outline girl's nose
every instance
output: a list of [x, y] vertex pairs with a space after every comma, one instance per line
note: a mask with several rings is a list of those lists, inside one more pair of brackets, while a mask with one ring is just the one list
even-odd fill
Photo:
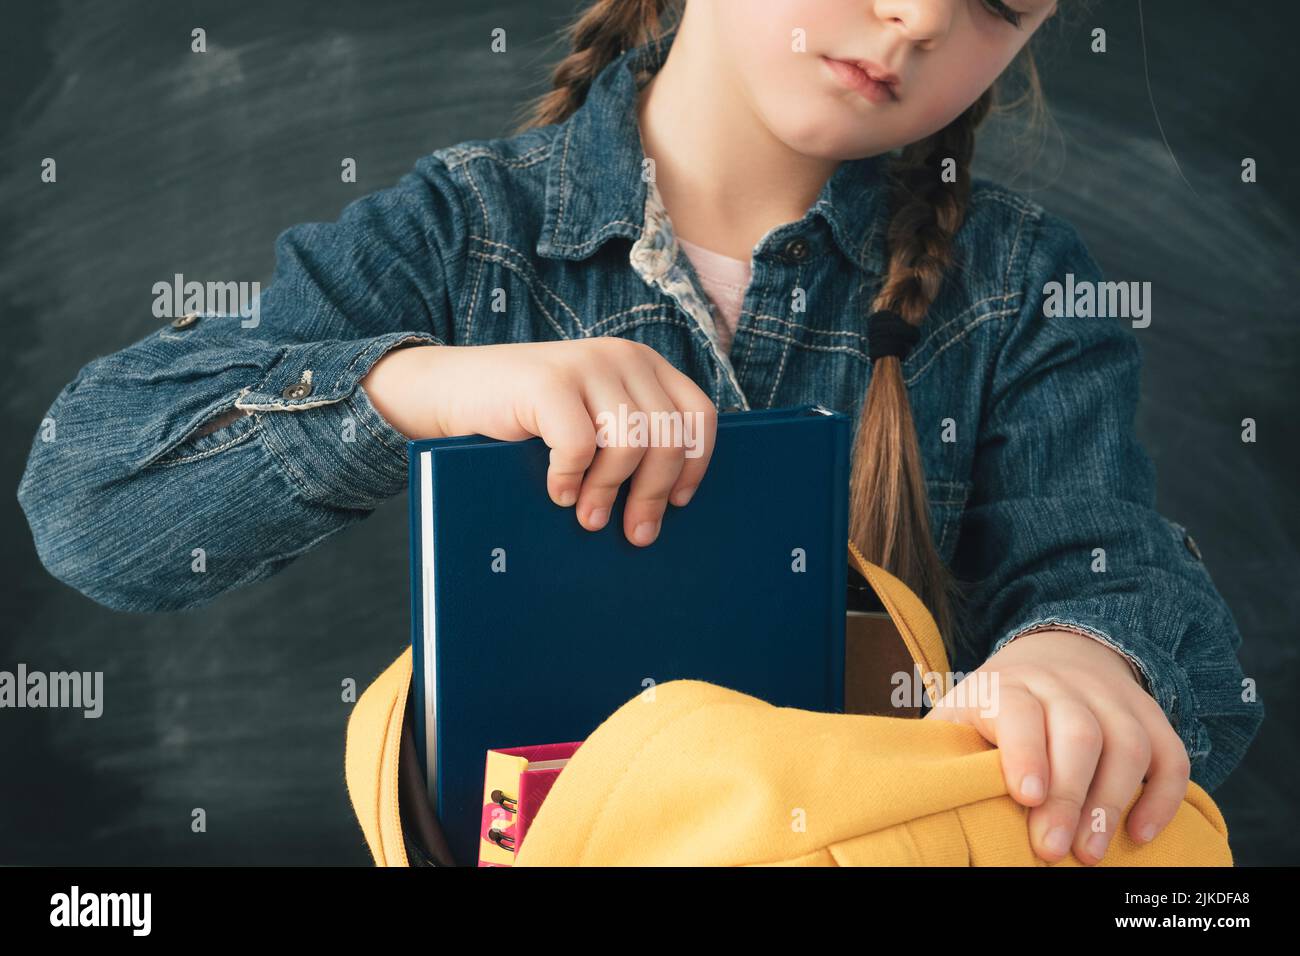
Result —
[[894, 27], [914, 43], [933, 45], [949, 32], [954, 12], [953, 8], [955, 0], [875, 0], [874, 5], [875, 14], [881, 21]]

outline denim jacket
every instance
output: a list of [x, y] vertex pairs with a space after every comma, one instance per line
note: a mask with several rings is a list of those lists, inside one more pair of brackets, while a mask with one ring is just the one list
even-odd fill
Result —
[[[672, 36], [628, 51], [599, 73], [584, 103], [569, 119], [508, 138], [466, 141], [426, 155], [399, 183], [350, 204], [335, 223], [296, 225], [278, 237], [274, 280], [261, 296], [259, 322], [209, 312], [177, 319], [116, 353], [94, 359], [58, 394], [34, 443], [18, 493], [43, 563], [55, 576], [107, 607], [134, 611], [188, 609], [273, 573], [407, 487], [405, 439], [377, 413], [358, 384], [381, 355], [406, 344], [464, 345], [619, 336], [647, 343], [694, 379], [722, 410], [822, 403], [856, 418], [871, 375], [864, 319], [887, 270], [884, 156], [841, 163], [802, 219], [769, 229], [752, 251], [752, 276], [729, 355], [720, 349], [698, 277], [677, 244], [656, 187], [644, 179], [635, 104], [638, 83], [661, 65]], [[1123, 319], [1044, 317], [1044, 285], [1052, 280], [1099, 281], [1100, 271], [1073, 227], [1018, 194], [977, 178], [951, 269], [903, 366], [927, 477], [935, 545], [967, 591], [968, 633], [953, 666], [969, 672], [1020, 632], [1047, 623], [1082, 630], [1128, 656], [1186, 744], [1194, 780], [1211, 790], [1237, 765], [1263, 718], [1263, 704], [1243, 698], [1238, 629], [1184, 528], [1154, 511], [1154, 472], [1133, 431], [1141, 359], [1135, 335]], [[250, 413], [208, 434], [195, 433], [234, 406]], [[192, 573], [192, 548], [204, 548], [207, 573]]]

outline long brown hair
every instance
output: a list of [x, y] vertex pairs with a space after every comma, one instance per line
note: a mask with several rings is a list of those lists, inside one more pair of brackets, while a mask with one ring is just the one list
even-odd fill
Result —
[[[849, 536], [868, 559], [893, 573], [918, 594], [932, 613], [952, 655], [957, 619], [958, 587], [938, 553], [932, 535], [923, 464], [899, 358], [886, 356], [875, 361], [861, 411], [853, 450]], [[999, 84], [995, 83], [958, 118], [926, 139], [906, 146], [889, 160], [887, 171], [891, 215], [887, 236], [889, 252], [888, 271], [870, 310], [892, 309], [918, 327], [937, 296], [952, 257], [953, 240], [965, 218], [971, 187], [970, 169], [978, 126], [996, 106]], [[561, 122], [579, 108], [597, 74], [624, 50], [658, 39], [667, 31], [665, 14], [680, 16], [683, 0], [595, 0], [564, 32], [571, 50], [552, 71], [552, 89], [529, 105], [516, 131]], [[1020, 56], [1028, 92], [1011, 107], [1030, 101], [1035, 121], [1042, 113], [1042, 95], [1033, 58], [1027, 46]], [[955, 182], [945, 182], [941, 174], [945, 159], [955, 161]]]

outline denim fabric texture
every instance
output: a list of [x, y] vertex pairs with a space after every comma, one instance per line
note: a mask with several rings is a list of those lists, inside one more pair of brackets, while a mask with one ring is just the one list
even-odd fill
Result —
[[[274, 280], [262, 295], [259, 325], [246, 329], [238, 316], [202, 314], [86, 364], [52, 403], [55, 441], [36, 436], [18, 493], [43, 563], [56, 577], [109, 608], [137, 611], [187, 610], [270, 575], [407, 487], [405, 439], [375, 411], [358, 383], [385, 352], [411, 344], [463, 345], [618, 336], [647, 343], [694, 379], [722, 410], [822, 404], [856, 417], [870, 378], [865, 318], [886, 273], [887, 198], [881, 156], [841, 163], [802, 219], [771, 228], [752, 250], [752, 275], [729, 356], [719, 349], [707, 301], [652, 183], [646, 182], [634, 101], [640, 84], [664, 61], [673, 35], [626, 52], [599, 73], [582, 107], [566, 121], [505, 138], [461, 142], [424, 157], [397, 184], [349, 204], [335, 223], [297, 224], [278, 237]], [[1014, 637], [1045, 624], [1084, 631], [1130, 658], [1186, 745], [1195, 781], [1212, 791], [1240, 761], [1265, 714], [1261, 701], [1243, 701], [1239, 630], [1185, 529], [1156, 511], [1154, 471], [1134, 432], [1141, 363], [1139, 345], [1127, 319], [1045, 317], [1044, 284], [1073, 274], [1076, 284], [1104, 279], [1076, 229], [1035, 202], [977, 178], [949, 273], [903, 366], [926, 471], [935, 545], [966, 589], [966, 631], [953, 667], [969, 672]], [[249, 413], [206, 435], [197, 431], [234, 407]], [[191, 573], [189, 554], [196, 545], [206, 549], [206, 574]], [[1094, 570], [1095, 549], [1104, 549], [1105, 571]]]

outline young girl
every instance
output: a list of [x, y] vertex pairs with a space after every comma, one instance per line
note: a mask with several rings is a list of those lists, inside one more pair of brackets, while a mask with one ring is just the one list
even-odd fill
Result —
[[[42, 560], [54, 574], [108, 607], [136, 610], [184, 609], [271, 574], [406, 487], [405, 439], [479, 433], [507, 440], [539, 435], [552, 448], [548, 494], [593, 533], [604, 527], [620, 485], [631, 480], [621, 532], [637, 546], [651, 546], [667, 506], [685, 507], [706, 473], [716, 410], [821, 403], [857, 417], [850, 537], [917, 591], [939, 619], [958, 671], [997, 672], [1001, 703], [993, 717], [944, 697], [928, 717], [970, 723], [999, 748], [1010, 793], [1028, 807], [1031, 842], [1042, 859], [1102, 860], [1125, 808], [1132, 839], [1151, 841], [1176, 813], [1190, 778], [1213, 790], [1240, 760], [1264, 712], [1243, 694], [1236, 626], [1184, 529], [1155, 512], [1153, 471], [1132, 430], [1139, 383], [1139, 346], [1122, 317], [1064, 317], [1045, 307], [1057, 286], [1094, 288], [1101, 274], [1074, 228], [1029, 200], [970, 174], [975, 129], [992, 105], [994, 83], [1056, 7], [1049, 0], [598, 0], [571, 28], [572, 48], [529, 124], [511, 138], [459, 143], [424, 158], [398, 185], [351, 204], [336, 223], [298, 225], [283, 234], [258, 321], [196, 312], [83, 369], [54, 401], [19, 490]], [[687, 458], [680, 448], [597, 447], [594, 421], [617, 408], [706, 413], [706, 454]], [[191, 574], [191, 549], [206, 551], [206, 574]]]

